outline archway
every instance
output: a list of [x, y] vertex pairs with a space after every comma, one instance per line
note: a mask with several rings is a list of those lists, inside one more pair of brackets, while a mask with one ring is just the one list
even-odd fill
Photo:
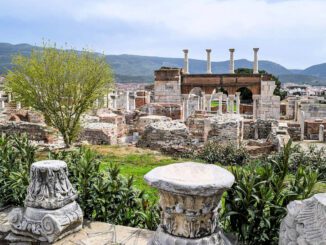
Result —
[[238, 89], [237, 92], [240, 92], [240, 103], [243, 104], [252, 104], [253, 102], [253, 100], [252, 95], [253, 95], [251, 90], [246, 87], [242, 87]]
[[204, 93], [200, 87], [194, 87], [190, 92], [187, 98], [186, 105], [186, 118], [191, 115], [191, 114], [197, 110], [202, 110], [204, 105], [203, 99], [204, 95]]

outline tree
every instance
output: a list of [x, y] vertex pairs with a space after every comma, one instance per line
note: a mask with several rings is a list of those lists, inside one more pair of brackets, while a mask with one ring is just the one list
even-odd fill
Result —
[[81, 115], [92, 107], [97, 98], [103, 98], [104, 94], [109, 90], [113, 80], [112, 72], [103, 55], [98, 55], [86, 50], [79, 52], [72, 50], [56, 49], [56, 47], [44, 45], [42, 49], [38, 50], [33, 50], [30, 57], [19, 55], [14, 56], [12, 61], [13, 65], [13, 69], [8, 71], [6, 79], [6, 89], [14, 94], [15, 98], [25, 106], [30, 106], [43, 113], [45, 117], [46, 123], [57, 128], [62, 135], [66, 146], [69, 147], [76, 138], [79, 132]]
[[[278, 77], [277, 77], [272, 74], [271, 74], [273, 82], [274, 80], [275, 82], [276, 87], [273, 94], [279, 96], [280, 96], [281, 100], [283, 100], [285, 98], [286, 94], [286, 92], [281, 90], [281, 82]], [[236, 69], [235, 72], [237, 74], [245, 74], [245, 75], [249, 74], [253, 74], [253, 69], [245, 68], [238, 68], [240, 69]], [[269, 74], [264, 70], [259, 70], [259, 74]]]

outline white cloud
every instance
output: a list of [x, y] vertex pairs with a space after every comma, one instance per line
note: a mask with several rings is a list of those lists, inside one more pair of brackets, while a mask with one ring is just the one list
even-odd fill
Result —
[[109, 1], [91, 1], [83, 5], [76, 8], [72, 13], [77, 20], [82, 22], [96, 19], [102, 21], [108, 21], [113, 19], [117, 19], [126, 23], [146, 25], [158, 28], [163, 28], [168, 30], [175, 35], [201, 39], [207, 38], [211, 39], [227, 37], [227, 38], [260, 37], [267, 35], [284, 35], [286, 36], [295, 34], [300, 35], [318, 35], [318, 31], [323, 31], [326, 25], [326, 1], [322, 0], [304, 0], [282, 1], [273, 2], [260, 0], [184, 0], [164, 1], [142, 0], [133, 1], [129, 0]]

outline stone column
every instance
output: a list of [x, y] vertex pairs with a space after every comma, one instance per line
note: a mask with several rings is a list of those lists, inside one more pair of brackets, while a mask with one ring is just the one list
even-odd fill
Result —
[[5, 108], [5, 103], [3, 99], [1, 102], [1, 109], [4, 110]]
[[229, 244], [228, 239], [222, 234], [217, 224], [218, 215], [217, 210], [222, 195], [225, 190], [231, 187], [234, 182], [234, 176], [228, 171], [215, 165], [205, 164], [190, 162], [184, 162], [155, 168], [144, 176], [146, 182], [159, 190], [160, 199], [159, 203], [161, 211], [161, 221], [153, 239], [147, 244], [154, 245], [201, 244], [212, 245], [225, 244]]
[[300, 123], [301, 133], [300, 140], [302, 141], [304, 140], [305, 124], [305, 115], [304, 111], [300, 111]]
[[8, 103], [10, 103], [12, 99], [12, 94], [10, 93], [8, 93], [7, 96]]
[[253, 119], [256, 120], [258, 115], [257, 110], [258, 112], [257, 102], [260, 96], [261, 95], [253, 95]]
[[240, 92], [236, 92], [236, 114], [240, 114]]
[[259, 48], [253, 48], [254, 52], [254, 56], [253, 69], [253, 74], [259, 74], [258, 65], [258, 54]]
[[230, 74], [234, 74], [235, 73], [234, 68], [234, 53], [235, 49], [231, 48], [230, 50], [229, 48], [230, 53], [230, 57], [229, 72]]
[[223, 103], [223, 93], [221, 92], [216, 93], [218, 94], [218, 99], [219, 103], [218, 108], [218, 112], [221, 116], [223, 113], [223, 109], [222, 111]]
[[185, 49], [183, 50], [184, 54], [184, 62], [183, 73], [188, 74], [189, 74], [189, 66], [188, 53], [188, 49]]
[[22, 103], [18, 102], [16, 104], [16, 109], [19, 110], [21, 109], [21, 104]]
[[126, 111], [129, 111], [129, 91], [126, 91]]
[[324, 126], [322, 123], [319, 127], [319, 141], [324, 142]]
[[231, 114], [234, 114], [234, 101], [235, 95], [229, 95], [230, 105], [230, 110]]
[[211, 65], [211, 49], [206, 49], [207, 55], [207, 74], [212, 74]]
[[226, 112], [229, 113], [229, 98], [227, 95], [226, 102]]
[[43, 242], [52, 243], [65, 236], [82, 229], [83, 217], [82, 210], [76, 202], [77, 197], [77, 193], [71, 184], [68, 178], [68, 170], [65, 162], [56, 160], [46, 160], [33, 163], [30, 172], [30, 181], [25, 201], [25, 208], [17, 208], [12, 211], [10, 215], [11, 231], [16, 235], [20, 236], [20, 242], [24, 242], [26, 236], [26, 241], [30, 241], [31, 238]]

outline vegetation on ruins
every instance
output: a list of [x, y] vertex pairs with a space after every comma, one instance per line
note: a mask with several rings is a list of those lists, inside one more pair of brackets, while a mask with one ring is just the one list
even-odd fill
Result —
[[315, 145], [309, 145], [308, 149], [307, 150], [303, 150], [298, 144], [294, 149], [294, 153], [292, 157], [293, 158], [291, 162], [290, 169], [292, 173], [295, 173], [302, 166], [308, 166], [310, 167], [317, 172], [318, 172], [318, 180], [321, 181], [326, 182], [326, 148], [324, 147], [319, 148]]
[[[91, 220], [108, 222], [115, 224], [145, 228], [155, 230], [159, 221], [159, 211], [157, 205], [150, 201], [144, 191], [140, 191], [134, 187], [134, 182], [133, 177], [126, 178], [121, 175], [119, 169], [115, 166], [111, 166], [105, 171], [100, 170], [101, 158], [90, 149], [80, 148], [79, 150], [55, 152], [49, 153], [49, 158], [66, 160], [70, 174], [69, 179], [77, 191], [79, 196], [77, 200], [81, 207], [86, 219]], [[17, 136], [0, 136], [0, 208], [11, 205], [16, 206], [23, 206], [29, 181], [30, 167], [32, 163], [36, 161], [36, 148], [30, 144], [26, 136]]]
[[235, 166], [241, 166], [245, 164], [249, 160], [250, 156], [248, 152], [245, 148], [244, 146], [237, 147], [233, 144], [230, 143], [225, 145], [222, 145], [217, 142], [212, 141], [208, 141], [204, 146], [199, 152], [196, 157], [208, 163], [212, 164], [214, 163], [218, 163], [224, 166], [234, 165]]
[[126, 178], [121, 175], [118, 166], [110, 166], [107, 171], [100, 171], [100, 166], [101, 162], [99, 156], [92, 150], [84, 148], [75, 151], [63, 151], [56, 153], [51, 153], [49, 158], [63, 160], [67, 163], [70, 174], [70, 180], [77, 190], [79, 196], [77, 201], [80, 205], [84, 213], [85, 219], [108, 222], [114, 224], [152, 229], [156, 229], [159, 219], [158, 207], [150, 202], [143, 191], [140, 191], [134, 188], [134, 181], [133, 177]]
[[29, 182], [29, 170], [31, 165], [35, 160], [36, 148], [29, 143], [27, 136], [19, 136], [13, 135], [7, 136], [2, 134], [0, 137], [0, 201], [0, 207], [10, 205], [22, 205], [25, 198], [26, 192], [27, 187]]
[[226, 192], [225, 197], [222, 203], [222, 210], [221, 221], [226, 231], [236, 234], [239, 241], [244, 244], [278, 244], [278, 237], [281, 220], [285, 217], [287, 204], [292, 201], [306, 199], [312, 195], [312, 191], [317, 181], [318, 173], [308, 166], [301, 165], [293, 175], [290, 175], [292, 157], [295, 151], [290, 141], [279, 155], [272, 160], [266, 159], [261, 162], [255, 162], [241, 168], [234, 166], [230, 168], [235, 177], [235, 182], [231, 189]]
[[[274, 95], [280, 96], [281, 100], [283, 100], [285, 98], [286, 94], [286, 92], [282, 90], [281, 89], [281, 82], [277, 76], [273, 75], [272, 76], [272, 80], [276, 82], [275, 83], [276, 87], [274, 91]], [[245, 68], [240, 68], [235, 70], [235, 74], [253, 74], [253, 69]], [[259, 73], [262, 74], [267, 74], [269, 73], [264, 70], [259, 70]]]
[[19, 55], [14, 56], [12, 61], [13, 65], [13, 69], [8, 72], [6, 79], [6, 86], [8, 91], [13, 93], [16, 100], [21, 102], [25, 106], [30, 106], [43, 113], [48, 124], [58, 129], [63, 137], [65, 144], [69, 147], [78, 135], [80, 120], [81, 115], [93, 106], [94, 102], [99, 98], [103, 98], [104, 94], [108, 91], [112, 82], [112, 72], [105, 59], [105, 56], [95, 54], [86, 50], [79, 52], [68, 49], [66, 50], [44, 45], [43, 49], [32, 51], [30, 57]]

